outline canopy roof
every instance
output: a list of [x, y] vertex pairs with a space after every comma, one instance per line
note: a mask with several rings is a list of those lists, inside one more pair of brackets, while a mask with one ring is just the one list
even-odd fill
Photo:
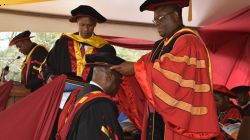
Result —
[[[108, 19], [108, 22], [97, 26], [96, 30], [97, 34], [117, 36], [138, 38], [151, 40], [155, 40], [159, 38], [158, 34], [155, 30], [152, 23], [153, 13], [148, 11], [144, 12], [139, 12], [139, 7], [145, 0], [78, 0], [53, 0], [51, 1], [39, 2], [30, 4], [10, 5], [2, 5], [0, 8], [0, 18], [2, 19], [0, 25], [0, 31], [21, 31], [28, 29], [34, 32], [74, 32], [78, 28], [73, 24], [68, 22], [68, 18], [72, 9], [80, 5], [89, 5], [94, 7]], [[193, 0], [193, 19], [191, 22], [187, 22], [188, 8], [183, 8], [183, 14], [184, 24], [193, 27], [200, 27], [212, 23], [245, 7], [250, 4], [250, 0], [239, 0], [235, 1], [223, 0]]]

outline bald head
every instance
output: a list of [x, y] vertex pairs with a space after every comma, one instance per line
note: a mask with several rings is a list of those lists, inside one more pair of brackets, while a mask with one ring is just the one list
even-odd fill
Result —
[[93, 81], [100, 85], [105, 91], [105, 92], [111, 96], [115, 96], [115, 95], [119, 88], [120, 87], [122, 75], [119, 73], [113, 70], [112, 70], [107, 66], [95, 66], [93, 71], [93, 75], [92, 80]]

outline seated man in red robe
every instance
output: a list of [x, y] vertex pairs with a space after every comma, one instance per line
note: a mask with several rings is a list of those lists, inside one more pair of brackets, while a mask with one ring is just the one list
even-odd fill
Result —
[[77, 89], [73, 91], [64, 107], [59, 119], [57, 135], [56, 136], [57, 140], [78, 140], [82, 139], [91, 140], [123, 140], [123, 133], [118, 121], [118, 110], [115, 103], [113, 102], [111, 97], [115, 96], [122, 80], [122, 75], [115, 71], [110, 69], [110, 66], [120, 64], [125, 61], [124, 60], [114, 55], [111, 55], [107, 53], [98, 53], [94, 54], [86, 55], [86, 59], [87, 65], [93, 67], [93, 77], [89, 84], [85, 84], [83, 89]]
[[225, 87], [226, 86], [218, 85], [214, 85], [214, 93], [215, 101], [217, 109], [218, 118], [221, 130], [221, 135], [215, 138], [218, 140], [221, 140], [236, 139], [238, 134], [239, 129], [241, 124], [242, 117], [241, 116], [241, 112], [240, 108], [234, 105], [229, 99], [230, 98], [236, 98], [236, 95]]

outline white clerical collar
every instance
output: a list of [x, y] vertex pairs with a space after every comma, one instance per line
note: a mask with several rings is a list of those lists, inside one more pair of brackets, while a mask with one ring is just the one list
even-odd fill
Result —
[[93, 81], [90, 81], [89, 84], [94, 85], [98, 87], [104, 91], [105, 91], [100, 85]]

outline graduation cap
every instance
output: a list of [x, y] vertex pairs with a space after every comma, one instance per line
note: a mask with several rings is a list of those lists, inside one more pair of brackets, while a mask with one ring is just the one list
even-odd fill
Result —
[[140, 6], [140, 10], [141, 12], [146, 10], [150, 11], [154, 11], [155, 9], [156, 8], [163, 5], [176, 5], [180, 7], [181, 8], [189, 6], [189, 13], [188, 20], [191, 21], [192, 19], [192, 0], [147, 0]]
[[250, 90], [250, 86], [239, 86], [232, 88], [231, 91], [237, 94], [238, 93], [244, 93], [248, 94], [248, 93]]
[[82, 17], [88, 16], [93, 18], [97, 20], [98, 23], [102, 23], [106, 21], [107, 19], [98, 12], [93, 8], [91, 6], [85, 5], [81, 5], [71, 11], [71, 13], [72, 17], [68, 20], [71, 22], [77, 22], [77, 18]]
[[236, 98], [236, 97], [235, 93], [231, 92], [226, 86], [222, 85], [220, 85], [214, 84], [213, 86], [213, 90], [217, 92], [218, 93], [225, 95], [231, 98]]
[[89, 66], [107, 66], [109, 67], [113, 65], [118, 65], [124, 62], [125, 62], [125, 60], [113, 54], [105, 52], [101, 52], [99, 53], [91, 54], [87, 54], [85, 57], [85, 59], [87, 63], [86, 65]]
[[29, 39], [35, 36], [30, 36], [31, 32], [28, 30], [25, 31], [21, 33], [16, 36], [10, 41], [9, 46], [15, 45], [16, 43], [20, 41]]

